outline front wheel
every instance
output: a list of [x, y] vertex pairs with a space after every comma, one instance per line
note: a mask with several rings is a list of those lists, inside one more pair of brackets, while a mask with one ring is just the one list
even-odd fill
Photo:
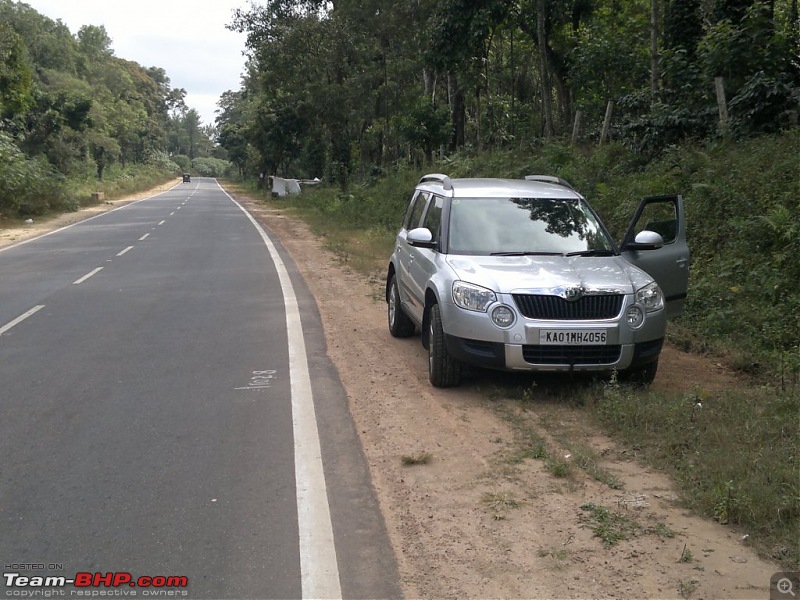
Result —
[[454, 387], [459, 385], [461, 374], [461, 364], [450, 355], [446, 346], [439, 306], [435, 303], [430, 309], [428, 351], [429, 349], [429, 380], [434, 387]]

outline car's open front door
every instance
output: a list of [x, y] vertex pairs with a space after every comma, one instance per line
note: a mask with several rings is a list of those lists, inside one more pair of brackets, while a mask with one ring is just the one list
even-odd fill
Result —
[[[678, 195], [647, 197], [640, 204], [622, 241], [621, 250], [624, 258], [648, 273], [657, 281], [665, 296], [667, 315], [669, 319], [682, 313], [688, 289], [689, 265], [690, 254], [686, 238], [685, 212], [682, 197]], [[636, 238], [643, 231], [652, 231], [658, 233], [663, 239], [663, 246], [635, 242]]]

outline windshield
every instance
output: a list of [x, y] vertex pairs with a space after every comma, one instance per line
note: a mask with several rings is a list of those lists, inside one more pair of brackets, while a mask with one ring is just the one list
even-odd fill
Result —
[[601, 227], [595, 215], [584, 201], [577, 199], [493, 198], [471, 199], [453, 199], [451, 205], [449, 236], [449, 252], [453, 254], [488, 255], [545, 254], [614, 254], [614, 246]]

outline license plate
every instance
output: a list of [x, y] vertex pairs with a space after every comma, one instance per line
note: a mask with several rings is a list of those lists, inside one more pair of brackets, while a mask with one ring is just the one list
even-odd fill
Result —
[[605, 345], [607, 342], [607, 331], [602, 329], [590, 330], [560, 329], [546, 329], [540, 331], [540, 337], [539, 341], [540, 345], [567, 345], [571, 346], [598, 345]]

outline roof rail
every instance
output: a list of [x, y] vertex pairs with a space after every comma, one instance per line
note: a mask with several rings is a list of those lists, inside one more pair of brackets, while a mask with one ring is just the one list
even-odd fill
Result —
[[450, 179], [447, 175], [439, 173], [433, 173], [422, 176], [420, 179], [418, 184], [434, 181], [441, 182], [445, 190], [452, 190], [452, 183]]
[[560, 185], [568, 188], [574, 191], [576, 189], [568, 182], [560, 178], [552, 176], [542, 175], [529, 175], [524, 177], [526, 181], [535, 181], [551, 183]]

